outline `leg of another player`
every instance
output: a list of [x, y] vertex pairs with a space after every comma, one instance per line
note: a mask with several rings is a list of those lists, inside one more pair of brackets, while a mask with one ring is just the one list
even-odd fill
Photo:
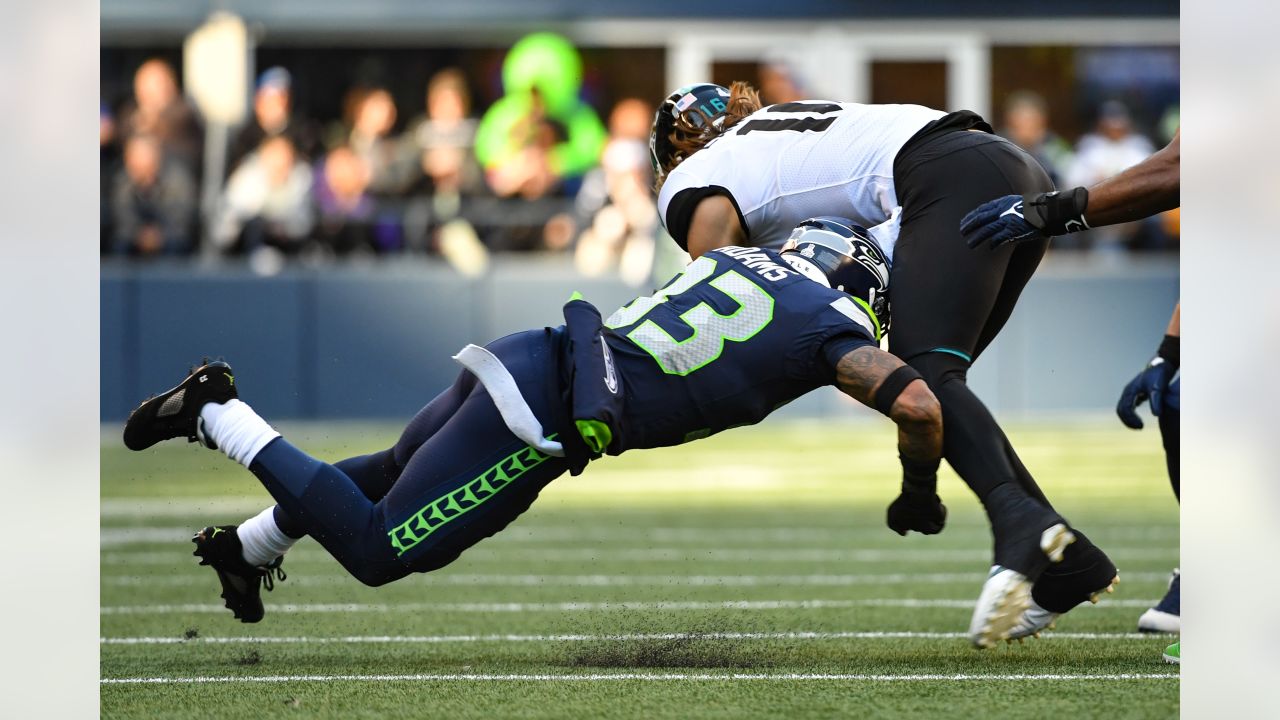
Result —
[[[1176, 377], [1169, 385], [1164, 395], [1163, 407], [1158, 418], [1170, 481], [1176, 498], [1180, 498], [1180, 474], [1179, 470], [1180, 450], [1180, 377]], [[1138, 629], [1143, 632], [1180, 633], [1180, 571], [1175, 567], [1167, 591], [1158, 604], [1144, 612], [1139, 618]]]

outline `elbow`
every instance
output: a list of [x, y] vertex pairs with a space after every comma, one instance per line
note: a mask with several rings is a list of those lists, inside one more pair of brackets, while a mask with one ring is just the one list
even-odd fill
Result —
[[942, 423], [941, 408], [937, 399], [923, 380], [918, 380], [909, 384], [895, 400], [889, 416], [901, 429], [914, 433], [925, 433], [941, 428]]

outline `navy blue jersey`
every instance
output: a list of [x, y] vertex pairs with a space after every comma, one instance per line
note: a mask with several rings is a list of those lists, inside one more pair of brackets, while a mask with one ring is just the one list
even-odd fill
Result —
[[835, 381], [835, 362], [857, 346], [876, 345], [878, 329], [872, 316], [849, 295], [822, 285], [794, 270], [772, 249], [729, 247], [706, 253], [652, 296], [639, 298], [606, 319], [606, 337], [625, 388], [625, 411], [610, 452], [679, 444], [733, 427], [757, 423], [775, 409], [812, 390]]

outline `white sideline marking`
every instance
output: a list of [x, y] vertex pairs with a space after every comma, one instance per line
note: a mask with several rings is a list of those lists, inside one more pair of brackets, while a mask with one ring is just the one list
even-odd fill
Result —
[[758, 673], [620, 673], [598, 674], [427, 674], [405, 675], [339, 675], [163, 677], [101, 678], [100, 684], [191, 684], [248, 682], [255, 683], [364, 681], [386, 682], [391, 681], [434, 682], [470, 681], [515, 682], [682, 681], [855, 681], [880, 682], [963, 681], [1069, 681], [1178, 680], [1179, 673], [1095, 674], [1008, 674], [1002, 675], [940, 674], [898, 675], [791, 673], [768, 674]]
[[[542, 575], [526, 574], [443, 574], [431, 576], [423, 582], [431, 585], [476, 586], [612, 587], [651, 586], [703, 586], [748, 587], [784, 585], [789, 586], [833, 586], [972, 583], [977, 587], [984, 580], [984, 572], [967, 573], [756, 575]], [[101, 585], [131, 587], [183, 587], [208, 585], [208, 579], [204, 573], [172, 576], [109, 576], [101, 578]], [[299, 586], [327, 586], [351, 584], [353, 580], [344, 574], [326, 574], [291, 578], [290, 583]], [[1126, 573], [1122, 578], [1132, 581], [1166, 580], [1169, 574], [1163, 573]]]
[[[712, 601], [662, 601], [502, 603], [419, 603], [273, 604], [266, 606], [269, 612], [292, 613], [407, 612], [452, 612], [475, 613], [528, 612], [576, 612], [657, 610], [668, 611], [691, 610], [788, 610], [847, 609], [861, 607], [922, 608], [945, 608], [972, 609], [975, 600], [936, 599], [874, 599], [820, 600]], [[189, 613], [223, 613], [228, 611], [220, 604], [170, 604], [164, 605], [100, 606], [100, 615], [166, 614]], [[1157, 603], [1159, 599], [1117, 599], [1080, 607], [1105, 608], [1149, 608]]]
[[[709, 633], [671, 633], [592, 635], [571, 634], [541, 635], [494, 634], [488, 635], [384, 636], [309, 637], [303, 636], [199, 637], [189, 639], [178, 637], [125, 637], [99, 638], [102, 645], [232, 644], [247, 643], [280, 644], [423, 644], [531, 642], [620, 642], [682, 640], [828, 640], [851, 639], [961, 639], [969, 637], [965, 632], [863, 631], [815, 632], [795, 631], [764, 633], [725, 632]], [[1123, 640], [1152, 640], [1155, 635], [1139, 633], [1070, 633], [1048, 632], [1040, 639]]]
[[[866, 550], [810, 547], [789, 549], [771, 548], [710, 548], [670, 547], [594, 548], [554, 546], [490, 549], [481, 545], [468, 551], [467, 557], [470, 562], [531, 558], [544, 562], [625, 560], [690, 563], [716, 561], [736, 562], [843, 562], [888, 563], [969, 563], [990, 561], [991, 548], [945, 549], [906, 548], [889, 550]], [[187, 555], [168, 551], [122, 551], [103, 554], [100, 559], [102, 565], [173, 565], [185, 562]], [[1151, 559], [1177, 559], [1179, 551], [1177, 547], [1160, 548], [1144, 547], [1108, 547], [1107, 551], [1112, 557], [1127, 561]], [[331, 562], [331, 558], [317, 547], [304, 546], [291, 551], [290, 558], [295, 562]]]

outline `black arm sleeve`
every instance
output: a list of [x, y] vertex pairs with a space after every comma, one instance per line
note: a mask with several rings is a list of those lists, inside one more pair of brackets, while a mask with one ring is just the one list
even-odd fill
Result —
[[716, 195], [722, 195], [728, 198], [733, 205], [744, 234], [750, 236], [745, 219], [736, 201], [726, 187], [712, 186], [683, 189], [675, 195], [668, 204], [665, 220], [665, 225], [668, 232], [680, 248], [687, 251], [688, 247], [688, 233], [696, 207], [702, 199]]

